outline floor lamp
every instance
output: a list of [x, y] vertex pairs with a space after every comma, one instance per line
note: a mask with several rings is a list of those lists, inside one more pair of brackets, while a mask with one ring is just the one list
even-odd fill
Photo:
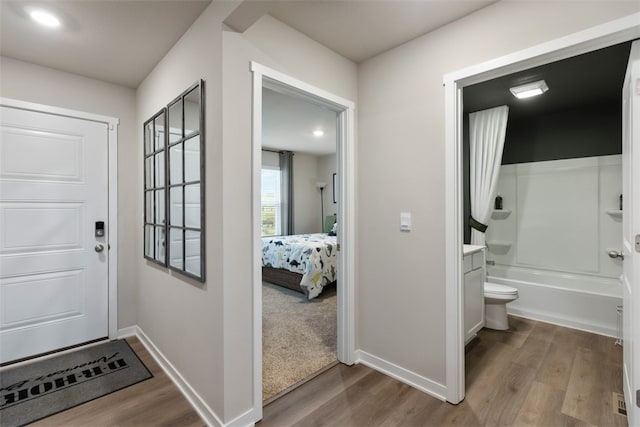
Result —
[[323, 191], [327, 184], [324, 182], [316, 182], [316, 187], [320, 189], [321, 207], [321, 232], [324, 233], [324, 208], [323, 195]]

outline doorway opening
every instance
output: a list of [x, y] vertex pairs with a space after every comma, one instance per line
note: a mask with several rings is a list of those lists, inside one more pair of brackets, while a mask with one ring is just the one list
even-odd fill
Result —
[[265, 405], [337, 363], [337, 298], [336, 285], [338, 272], [337, 259], [337, 189], [332, 184], [333, 175], [337, 175], [337, 145], [338, 113], [328, 108], [311, 103], [294, 96], [263, 87], [262, 98], [261, 236], [262, 240], [263, 328], [263, 399]]
[[[335, 360], [350, 365], [355, 361], [354, 336], [354, 203], [354, 103], [257, 63], [252, 63], [253, 79], [253, 231], [254, 385], [254, 408], [261, 417], [266, 388], [263, 382], [263, 331], [263, 315], [268, 311], [263, 308], [264, 297], [287, 294], [301, 305], [320, 307], [329, 303], [334, 292], [335, 315], [329, 309], [316, 315], [335, 318]], [[324, 112], [327, 122], [308, 131], [312, 138], [322, 139], [320, 133], [334, 134], [332, 151], [321, 151], [322, 156], [299, 150], [297, 155], [293, 146], [282, 145], [282, 137], [279, 142], [269, 141], [269, 135], [265, 135], [266, 106], [275, 104], [295, 104], [298, 113], [306, 108]], [[329, 246], [302, 252], [323, 252], [322, 256], [306, 254], [306, 259], [298, 258], [304, 254], [292, 255], [291, 248], [286, 256], [276, 254], [271, 263], [263, 257], [264, 245], [281, 247], [280, 236], [285, 234], [296, 236], [335, 234]], [[276, 259], [292, 264], [298, 277], [291, 277], [283, 266], [274, 264]], [[286, 175], [286, 170], [291, 168], [286, 157], [290, 157], [293, 151], [293, 173]], [[270, 187], [270, 197], [263, 198], [263, 183]], [[327, 256], [335, 256], [335, 266], [332, 271]], [[270, 398], [277, 398], [283, 390], [278, 390]], [[285, 202], [293, 198], [293, 206]], [[282, 286], [295, 289], [290, 292]], [[305, 379], [295, 379], [297, 384]], [[307, 264], [301, 271], [300, 264]]]
[[[471, 142], [478, 144], [479, 134], [470, 141], [469, 117], [474, 113], [503, 105], [509, 107], [502, 155], [496, 161], [500, 172], [490, 201], [489, 217], [480, 220], [489, 226], [485, 232], [488, 282], [511, 287], [519, 291], [520, 297], [506, 305], [511, 314], [610, 336], [616, 336], [617, 306], [621, 304], [622, 295], [618, 278], [622, 273], [622, 259], [609, 253], [621, 251], [622, 219], [622, 88], [631, 46], [630, 41], [518, 72], [463, 88], [463, 169], [464, 243], [471, 244], [470, 217], [478, 218], [478, 203], [472, 214], [472, 193], [481, 193], [472, 189], [471, 163], [475, 163], [475, 175], [482, 174], [483, 166], [469, 156]], [[544, 80], [550, 89], [536, 98], [518, 99], [508, 91], [519, 83]], [[599, 82], [596, 89], [592, 84], [593, 80]]]
[[[613, 394], [622, 392], [622, 348], [616, 345], [618, 316], [617, 308], [623, 304], [619, 278], [622, 273], [622, 259], [608, 255], [622, 249], [622, 211], [620, 205], [622, 190], [622, 91], [631, 45], [630, 41], [525, 70], [463, 88], [463, 167], [464, 243], [472, 243], [469, 217], [478, 218], [489, 227], [484, 231], [486, 264], [470, 272], [464, 269], [465, 309], [465, 366], [465, 393], [468, 402], [474, 402], [487, 377], [498, 388], [504, 386], [505, 372], [515, 364], [534, 373], [540, 387], [556, 387], [563, 414], [595, 424], [612, 424], [610, 411], [588, 412], [583, 407], [598, 408]], [[493, 163], [499, 170], [493, 195], [477, 190], [478, 182], [489, 166], [478, 158], [483, 137], [478, 133], [480, 116], [508, 107], [503, 151]], [[579, 369], [554, 367], [552, 379], [550, 365], [561, 358], [618, 380], [596, 388], [584, 383], [579, 389], [589, 397], [576, 398]], [[534, 98], [518, 99], [509, 92], [512, 87], [543, 79], [549, 90]], [[467, 329], [477, 319], [472, 308], [485, 303], [484, 328], [476, 333]], [[533, 347], [537, 351], [535, 360], [526, 357]], [[489, 210], [483, 218], [482, 203], [487, 203]], [[578, 350], [589, 347], [589, 359]], [[495, 312], [498, 306], [505, 311], [499, 319]], [[474, 284], [473, 273], [485, 276]], [[599, 81], [597, 89], [592, 87], [592, 81]]]
[[446, 238], [447, 243], [446, 258], [447, 291], [446, 295], [447, 315], [446, 323], [447, 337], [446, 345], [447, 359], [447, 401], [454, 403], [460, 402], [465, 396], [464, 316], [463, 277], [462, 259], [463, 249], [462, 157], [463, 117], [463, 88], [517, 72], [632, 40], [639, 37], [640, 30], [637, 26], [637, 15], [625, 18], [497, 59], [446, 75], [444, 79], [446, 90], [446, 209], [447, 213]]

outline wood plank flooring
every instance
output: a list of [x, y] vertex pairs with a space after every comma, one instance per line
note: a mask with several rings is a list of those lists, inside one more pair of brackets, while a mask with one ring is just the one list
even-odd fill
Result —
[[458, 405], [452, 405], [438, 400], [364, 366], [358, 365], [350, 367], [340, 364], [264, 408], [264, 418], [258, 427], [285, 426], [532, 426], [627, 426], [626, 416], [614, 413], [612, 406], [612, 392], [622, 393], [622, 348], [613, 344], [615, 339], [512, 316], [509, 321], [513, 330], [506, 332], [483, 330], [466, 348], [466, 399]]
[[[614, 344], [614, 339], [520, 318], [511, 317], [512, 330], [508, 332], [482, 330], [466, 351], [467, 398], [457, 406], [442, 402], [363, 365], [349, 367], [339, 364], [265, 407], [263, 420], [257, 427], [310, 426], [389, 426], [627, 426], [627, 418], [614, 412], [612, 406], [612, 392], [622, 393], [622, 348]], [[129, 343], [153, 374], [154, 378], [37, 422], [34, 426], [204, 426], [203, 422], [175, 386], [136, 338], [129, 338]]]
[[183, 426], [187, 427], [196, 426], [204, 426], [205, 424], [179, 390], [136, 337], [126, 338], [132, 348], [155, 377], [150, 379], [46, 418], [35, 423], [31, 426], [79, 426]]

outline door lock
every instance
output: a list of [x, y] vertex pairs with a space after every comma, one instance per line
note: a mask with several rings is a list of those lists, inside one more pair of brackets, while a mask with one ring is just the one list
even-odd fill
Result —
[[636, 252], [640, 252], [640, 234], [639, 234], [635, 236], [635, 250]]
[[96, 221], [95, 224], [95, 237], [104, 237], [105, 233], [104, 224], [105, 226], [104, 221]]

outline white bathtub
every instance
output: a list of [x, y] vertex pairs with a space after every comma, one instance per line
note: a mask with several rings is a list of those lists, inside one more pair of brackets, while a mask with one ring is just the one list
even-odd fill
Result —
[[496, 265], [487, 267], [488, 281], [517, 288], [519, 292], [519, 299], [507, 305], [510, 314], [610, 336], [617, 336], [617, 306], [622, 305], [622, 288], [619, 279], [565, 273], [521, 267]]

